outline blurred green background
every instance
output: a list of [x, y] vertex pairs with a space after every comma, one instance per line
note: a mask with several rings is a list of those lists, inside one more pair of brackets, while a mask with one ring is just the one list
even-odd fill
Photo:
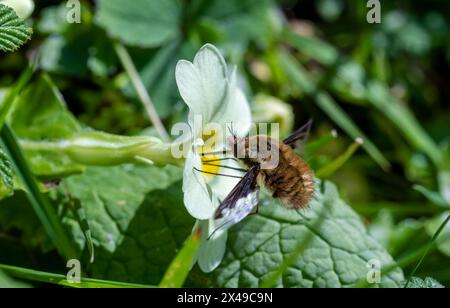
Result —
[[[381, 24], [368, 24], [366, 1], [322, 0], [317, 1], [221, 0], [199, 0], [159, 1], [143, 10], [136, 9], [142, 1], [128, 1], [125, 7], [117, 0], [81, 1], [81, 24], [66, 23], [67, 8], [64, 1], [40, 0], [28, 21], [34, 28], [33, 39], [17, 52], [0, 54], [0, 88], [10, 87], [25, 69], [29, 57], [40, 52], [40, 70], [48, 73], [65, 98], [69, 109], [82, 124], [106, 132], [125, 135], [155, 134], [134, 90], [125, 74], [114, 49], [113, 42], [119, 39], [127, 48], [166, 127], [185, 120], [187, 109], [179, 97], [174, 78], [175, 64], [180, 59], [191, 59], [204, 43], [213, 43], [223, 52], [228, 62], [238, 66], [239, 82], [249, 98], [257, 122], [279, 121], [284, 135], [310, 118], [315, 119], [310, 142], [327, 137], [334, 128], [339, 134], [308, 159], [315, 170], [337, 159], [359, 136], [365, 140], [363, 146], [330, 178], [338, 187], [341, 195], [364, 219], [371, 234], [383, 244], [395, 259], [428, 242], [439, 224], [450, 210], [450, 74], [450, 1], [381, 1]], [[33, 264], [51, 268], [51, 254], [38, 250], [39, 235], [23, 237], [22, 223], [12, 224], [0, 206], [0, 247], [9, 254], [0, 253], [0, 263]], [[450, 286], [450, 230], [448, 225], [443, 235], [446, 239], [427, 257], [416, 275], [433, 277], [446, 286]], [[413, 269], [407, 266], [405, 274]]]

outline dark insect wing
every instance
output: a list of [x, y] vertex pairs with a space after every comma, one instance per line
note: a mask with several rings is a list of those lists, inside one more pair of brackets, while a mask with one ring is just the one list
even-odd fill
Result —
[[251, 212], [258, 203], [259, 199], [259, 187], [256, 180], [260, 169], [259, 166], [252, 166], [239, 182], [222, 202], [215, 213], [215, 219], [218, 223], [218, 228], [214, 231], [237, 223], [250, 214]]
[[312, 125], [312, 119], [310, 119], [307, 123], [294, 132], [289, 136], [285, 139], [282, 141], [287, 145], [288, 145], [293, 149], [295, 149], [299, 147], [299, 143], [300, 143], [305, 140], [309, 133]]

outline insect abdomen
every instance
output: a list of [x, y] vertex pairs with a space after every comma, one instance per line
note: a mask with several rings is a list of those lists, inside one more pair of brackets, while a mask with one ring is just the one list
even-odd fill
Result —
[[282, 200], [282, 201], [287, 208], [297, 209], [307, 207], [311, 199], [314, 192], [314, 177], [313, 173], [305, 161], [296, 155], [296, 153], [290, 148], [284, 144], [280, 144], [280, 159], [278, 167], [272, 170], [265, 171], [264, 178], [265, 186], [273, 192], [273, 196]]

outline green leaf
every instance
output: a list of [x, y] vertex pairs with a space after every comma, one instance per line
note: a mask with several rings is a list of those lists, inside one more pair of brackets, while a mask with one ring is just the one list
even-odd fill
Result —
[[315, 59], [320, 63], [326, 65], [330, 65], [334, 64], [337, 60], [339, 56], [338, 51], [331, 45], [321, 40], [314, 37], [310, 37], [302, 36], [288, 29], [285, 29], [282, 34], [282, 39], [286, 40], [290, 44], [309, 57]]
[[73, 24], [67, 23], [67, 8], [65, 3], [54, 6], [49, 6], [42, 9], [40, 13], [41, 17], [37, 23], [37, 31], [43, 34], [61, 34], [67, 31]]
[[[8, 232], [11, 230], [20, 230], [20, 241], [28, 248], [34, 248], [48, 242], [48, 237], [45, 232], [30, 203], [27, 199], [26, 193], [22, 190], [16, 191], [12, 197], [1, 200], [0, 209], [0, 230], [3, 232]], [[16, 260], [17, 256], [11, 259], [1, 259], [5, 262], [11, 262], [11, 260]], [[2, 253], [2, 257], [5, 257], [6, 252]]]
[[43, 43], [41, 47], [41, 53], [46, 56], [40, 57], [40, 65], [43, 70], [54, 73], [63, 74], [71, 76], [83, 77], [87, 75], [88, 69], [87, 65], [90, 53], [93, 49], [91, 44], [92, 42], [92, 38], [89, 33], [74, 33], [73, 37], [67, 38], [61, 35], [56, 35], [48, 37]]
[[[175, 167], [166, 167], [162, 168], [128, 165], [116, 167], [104, 168], [91, 167], [83, 174], [70, 177], [65, 182], [72, 197], [78, 199], [85, 211], [87, 221], [89, 222], [96, 253], [96, 261], [89, 267], [95, 278], [147, 284], [158, 284], [170, 263], [185, 240], [191, 232], [194, 221], [187, 213], [183, 205], [181, 185], [181, 170]], [[85, 248], [86, 241], [82, 230], [74, 217], [68, 212], [66, 223], [76, 241], [81, 249]], [[53, 196], [58, 205], [61, 195], [65, 192], [60, 190], [59, 196]]]
[[39, 77], [37, 81], [26, 88], [15, 103], [9, 117], [11, 127], [20, 140], [33, 141], [40, 142], [43, 146], [38, 149], [28, 149], [24, 147], [26, 157], [34, 174], [46, 178], [62, 177], [69, 174], [79, 173], [85, 170], [83, 166], [75, 163], [66, 155], [62, 152], [59, 152], [46, 145], [46, 142], [54, 140], [62, 140], [70, 137], [74, 134], [81, 131], [81, 127], [73, 115], [66, 109], [64, 100], [58, 90], [54, 85], [49, 77], [44, 75]]
[[444, 288], [444, 286], [442, 285], [436, 280], [435, 279], [430, 277], [426, 277], [425, 280], [422, 279], [418, 277], [413, 277], [409, 283], [407, 288]]
[[181, 7], [179, 1], [175, 0], [158, 1], [136, 0], [125, 2], [121, 0], [98, 0], [97, 22], [113, 37], [122, 40], [125, 44], [143, 47], [157, 47], [177, 37], [178, 36]]
[[[381, 245], [368, 235], [363, 224], [357, 214], [339, 198], [336, 188], [332, 183], [326, 181], [308, 210], [302, 210], [294, 211], [285, 209], [272, 199], [268, 199], [262, 202], [259, 214], [248, 218], [230, 231], [227, 253], [222, 264], [214, 273], [215, 284], [220, 287], [258, 287], [263, 281], [280, 267], [287, 256], [294, 252], [298, 244], [313, 234], [313, 239], [301, 254], [277, 281], [276, 286], [281, 287], [335, 287], [352, 286], [360, 280], [366, 278], [368, 271], [367, 262], [375, 258], [384, 266], [393, 262], [392, 258]], [[404, 279], [401, 270], [396, 270], [382, 277], [379, 286], [386, 287], [399, 287]], [[316, 223], [321, 213], [325, 213], [325, 218], [318, 228]]]
[[0, 50], [7, 51], [14, 51], [30, 39], [33, 32], [31, 28], [26, 26], [23, 21], [19, 18], [13, 9], [0, 3]]
[[7, 275], [6, 274], [6, 273], [0, 270], [0, 288], [28, 288], [31, 286], [30, 285], [12, 278]]

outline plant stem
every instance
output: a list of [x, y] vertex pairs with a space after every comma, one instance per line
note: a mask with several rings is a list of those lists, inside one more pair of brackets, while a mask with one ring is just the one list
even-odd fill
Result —
[[161, 120], [158, 115], [150, 96], [134, 64], [132, 59], [127, 50], [121, 43], [116, 41], [114, 43], [114, 47], [117, 54], [121, 63], [128, 75], [140, 99], [152, 123], [162, 139], [167, 142], [169, 142], [170, 138]]
[[450, 214], [449, 214], [439, 227], [433, 236], [426, 250], [413, 270], [410, 274], [408, 279], [404, 287], [407, 288], [412, 278], [413, 277], [425, 258], [428, 254], [431, 248], [440, 234], [443, 230], [447, 224], [450, 219]]

